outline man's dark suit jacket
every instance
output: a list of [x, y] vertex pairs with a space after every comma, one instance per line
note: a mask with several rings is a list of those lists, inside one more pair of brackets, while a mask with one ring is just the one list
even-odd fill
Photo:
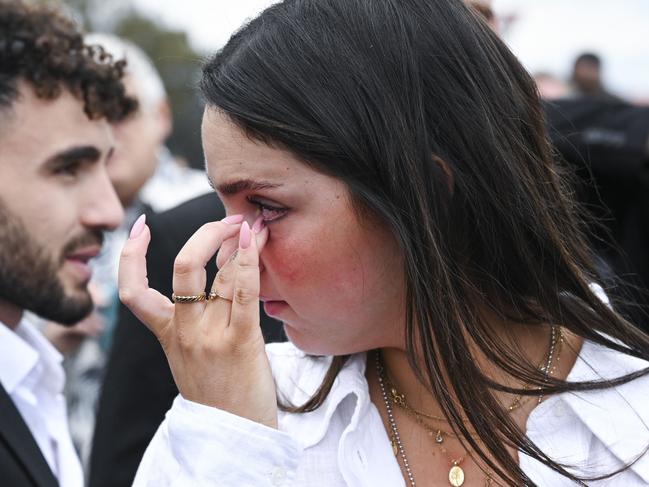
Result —
[[[645, 291], [636, 292], [633, 288], [623, 285], [615, 291], [628, 299], [649, 307], [648, 293], [649, 289], [649, 107], [638, 107], [619, 101], [598, 97], [583, 97], [572, 99], [557, 100], [544, 105], [551, 140], [566, 161], [574, 166], [581, 182], [577, 190], [580, 199], [603, 225], [594, 229], [593, 246], [608, 265], [608, 272]], [[649, 316], [637, 310], [636, 306], [621, 305], [617, 307], [649, 333]]]
[[0, 486], [23, 487], [58, 487], [58, 482], [47, 463], [29, 429], [4, 387], [0, 383]]
[[[154, 335], [122, 305], [120, 311], [99, 406], [90, 465], [89, 487], [126, 487], [132, 484], [137, 468], [147, 446], [178, 393], [163, 351]], [[149, 285], [167, 296], [171, 296], [173, 260], [189, 237], [206, 222], [218, 220], [224, 218], [224, 209], [214, 193], [196, 198], [165, 213], [147, 215], [152, 238], [147, 257], [147, 268]], [[262, 331], [267, 342], [285, 340], [283, 330], [280, 323], [265, 316], [262, 311]], [[215, 258], [207, 266], [208, 284], [212, 281], [216, 273]]]

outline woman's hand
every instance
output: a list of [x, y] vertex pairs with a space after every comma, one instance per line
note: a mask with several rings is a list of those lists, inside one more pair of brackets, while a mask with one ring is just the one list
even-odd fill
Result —
[[[119, 298], [158, 338], [169, 362], [174, 379], [181, 394], [185, 399], [224, 410], [271, 427], [277, 428], [277, 406], [275, 386], [266, 354], [259, 318], [259, 254], [269, 234], [260, 219], [256, 221], [252, 230], [242, 216], [232, 216], [221, 221], [205, 224], [189, 239], [176, 258], [174, 266], [173, 287], [177, 302], [173, 303], [148, 285], [146, 274], [146, 251], [152, 235], [142, 219], [137, 221], [122, 252], [119, 270]], [[239, 248], [220, 270], [212, 286], [213, 299], [196, 302], [178, 302], [178, 296], [200, 295], [205, 289], [206, 281], [205, 264], [212, 258], [224, 241], [233, 238], [238, 238]]]

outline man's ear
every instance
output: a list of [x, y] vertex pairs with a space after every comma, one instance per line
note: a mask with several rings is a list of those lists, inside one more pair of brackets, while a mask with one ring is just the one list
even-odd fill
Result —
[[432, 158], [433, 162], [436, 163], [441, 170], [444, 175], [447, 188], [450, 196], [453, 196], [454, 192], [454, 175], [449, 164], [443, 159], [433, 153]]

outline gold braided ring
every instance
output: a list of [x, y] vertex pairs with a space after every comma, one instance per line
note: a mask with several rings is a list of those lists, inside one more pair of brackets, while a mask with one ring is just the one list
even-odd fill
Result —
[[226, 297], [222, 295], [215, 291], [212, 291], [208, 294], [206, 299], [209, 301], [219, 298], [232, 302], [232, 299]]
[[206, 298], [206, 292], [201, 293], [196, 295], [177, 295], [174, 293], [172, 293], [172, 301], [175, 303], [192, 303], [204, 301]]

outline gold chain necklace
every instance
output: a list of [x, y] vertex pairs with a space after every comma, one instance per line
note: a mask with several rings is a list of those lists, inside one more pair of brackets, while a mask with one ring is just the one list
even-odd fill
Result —
[[[410, 468], [398, 431], [392, 408], [392, 404], [397, 406], [410, 416], [433, 437], [435, 442], [446, 456], [446, 448], [442, 447], [445, 436], [457, 438], [457, 435], [429, 425], [424, 419], [447, 422], [446, 418], [424, 413], [413, 408], [408, 403], [404, 394], [400, 394], [388, 377], [387, 373], [381, 362], [380, 353], [377, 349], [376, 356], [376, 365], [379, 384], [386, 408], [391, 431], [391, 441], [394, 454], [401, 456], [411, 487], [416, 487], [414, 477]], [[553, 374], [559, 362], [563, 335], [560, 327], [552, 326], [550, 347], [547, 357], [538, 367], [545, 375], [546, 379]], [[461, 458], [450, 460], [451, 464], [448, 477], [451, 487], [461, 487], [465, 480], [465, 474], [461, 464], [469, 454], [471, 450], [467, 450]], [[524, 403], [523, 394], [519, 394], [507, 409], [509, 413], [520, 407]], [[492, 482], [491, 472], [487, 472], [485, 485], [490, 486]], [[524, 390], [528, 389], [530, 384], [524, 384]], [[538, 403], [542, 401], [543, 396], [539, 395]], [[388, 398], [387, 387], [391, 392]], [[556, 351], [556, 364], [554, 359]]]
[[[551, 376], [559, 362], [561, 347], [564, 339], [562, 331], [559, 327], [553, 326], [551, 330], [551, 336], [548, 354], [536, 368], [547, 376]], [[441, 422], [448, 422], [447, 418], [422, 412], [411, 407], [405, 400], [405, 395], [399, 393], [387, 374], [385, 375], [385, 381], [389, 391], [390, 398], [395, 405], [415, 416]], [[519, 408], [527, 402], [532, 396], [518, 394], [507, 408], [509, 413]], [[529, 390], [529, 384], [523, 386], [523, 390]], [[544, 396], [539, 396], [539, 404]], [[556, 352], [556, 362], [553, 360]], [[447, 436], [453, 436], [448, 433]]]

